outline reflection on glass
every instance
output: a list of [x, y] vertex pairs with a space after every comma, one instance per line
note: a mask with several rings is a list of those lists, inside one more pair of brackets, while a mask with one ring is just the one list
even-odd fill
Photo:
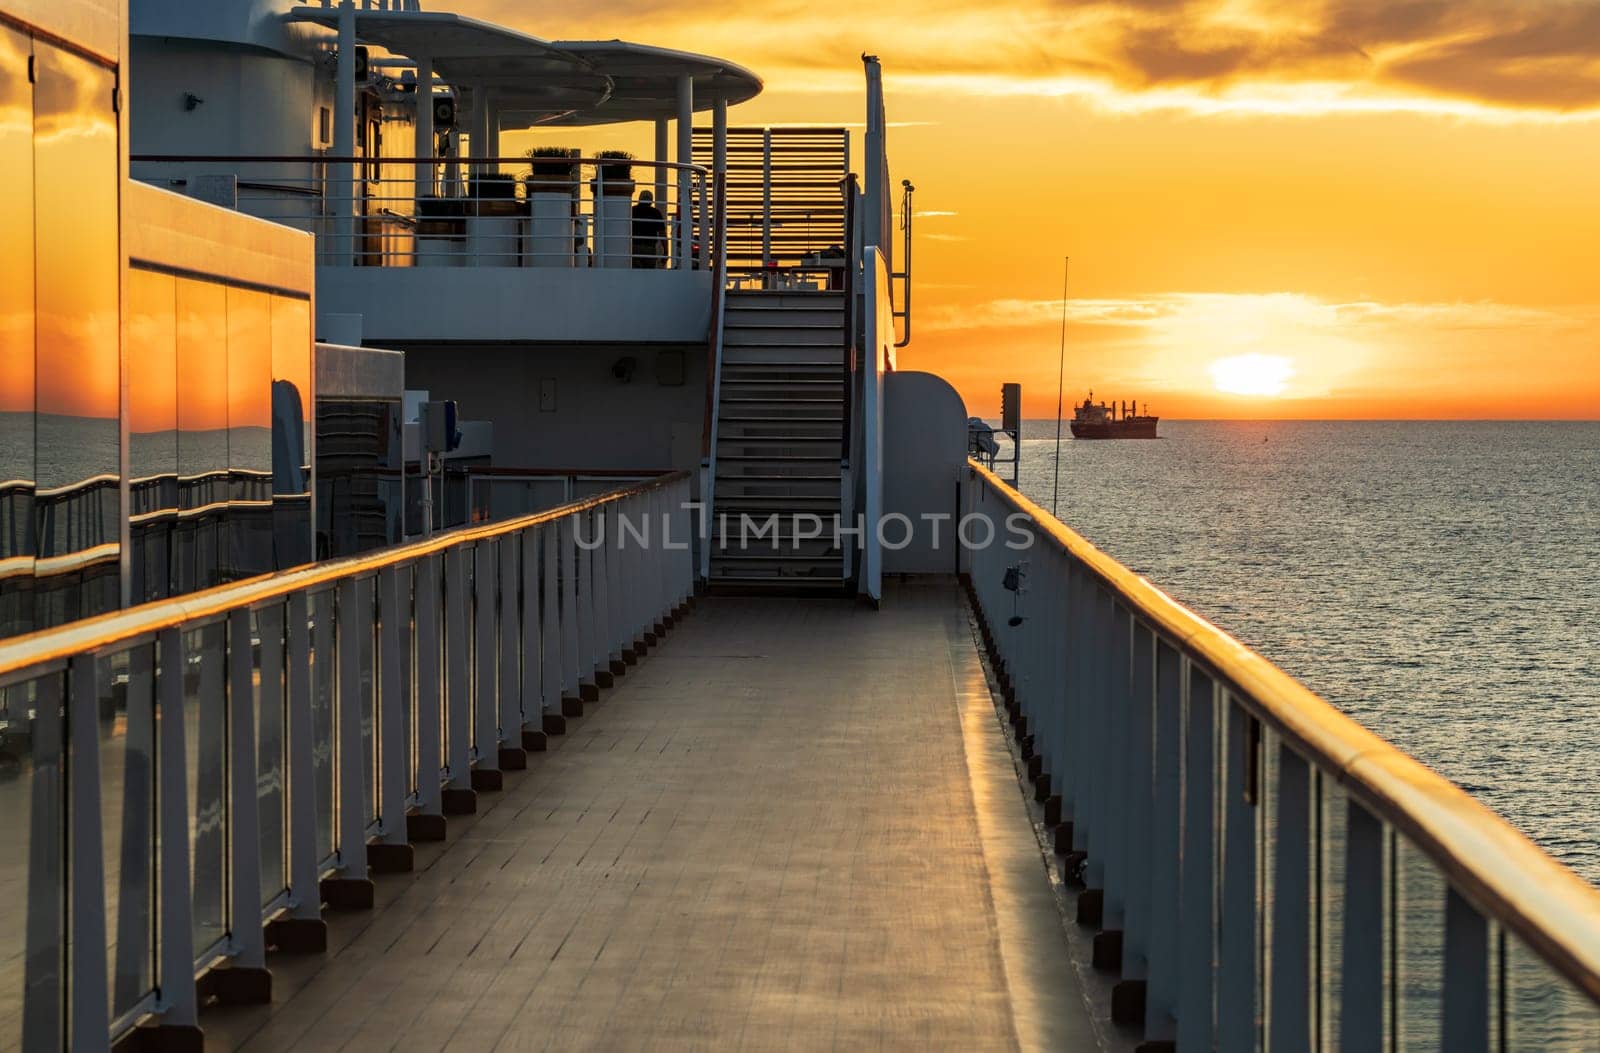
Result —
[[112, 1018], [129, 1011], [155, 986], [155, 775], [155, 730], [153, 696], [153, 646], [148, 645], [100, 659], [99, 733], [103, 827], [103, 848], [110, 1003]]
[[112, 108], [113, 72], [86, 59], [42, 42], [36, 42], [34, 101], [36, 376], [36, 430], [37, 614], [41, 624], [53, 625], [113, 608], [119, 599], [119, 283], [117, 122]]
[[35, 553], [33, 500], [35, 367], [33, 212], [33, 92], [25, 74], [32, 43], [27, 36], [0, 24], [0, 179], [7, 191], [0, 195], [0, 230], [5, 230], [6, 248], [0, 255], [0, 637], [29, 631], [34, 623], [32, 592]]
[[173, 593], [171, 550], [178, 519], [178, 382], [176, 310], [176, 281], [172, 276], [135, 268], [129, 274], [127, 315], [129, 469], [132, 600], [136, 603], [165, 598]]
[[319, 556], [328, 557], [351, 555], [400, 542], [402, 529], [401, 482], [402, 477], [401, 404], [394, 400], [340, 400], [322, 399], [317, 401], [317, 511]]
[[227, 290], [227, 372], [230, 555], [228, 561], [229, 575], [236, 578], [269, 572], [272, 568], [272, 352], [271, 299], [266, 293], [229, 286]]
[[182, 510], [174, 558], [179, 592], [217, 585], [223, 580], [223, 559], [227, 551], [224, 533], [228, 506], [227, 291], [219, 285], [179, 277], [176, 281], [177, 322], [179, 506]]
[[187, 774], [191, 819], [193, 937], [197, 954], [225, 936], [227, 922], [225, 910], [226, 844], [226, 788], [224, 759], [226, 751], [225, 626], [219, 622], [185, 633], [187, 666], [184, 672], [185, 736], [188, 749]]
[[311, 417], [309, 407], [312, 394], [312, 333], [309, 301], [273, 295], [271, 309], [271, 412], [272, 416], [273, 538], [275, 565], [280, 569], [307, 563], [313, 559], [310, 489]]

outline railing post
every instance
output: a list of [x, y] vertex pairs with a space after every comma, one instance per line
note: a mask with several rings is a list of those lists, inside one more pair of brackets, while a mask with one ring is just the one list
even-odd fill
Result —
[[400, 626], [404, 617], [400, 573], [398, 567], [388, 566], [379, 571], [379, 638], [377, 699], [379, 755], [379, 787], [380, 841], [387, 846], [409, 845], [406, 812], [408, 759], [405, 755], [404, 723], [408, 717], [410, 707], [403, 691], [402, 666], [407, 656], [402, 653]]
[[596, 597], [594, 587], [594, 561], [592, 547], [595, 527], [591, 513], [581, 512], [574, 515], [574, 539], [576, 550], [576, 588], [578, 635], [578, 692], [581, 702], [591, 702], [598, 699], [598, 688], [596, 680]]
[[540, 530], [532, 526], [518, 535], [521, 552], [522, 649], [521, 674], [521, 736], [524, 749], [544, 749], [542, 679], [543, 674], [542, 647], [543, 620], [541, 616], [541, 592], [539, 571], [541, 551]]
[[[60, 675], [52, 673], [37, 680], [31, 761], [27, 899], [21, 1043], [24, 1050], [65, 1048], [63, 1022], [68, 979], [62, 975], [64, 957], [61, 936], [64, 918], [65, 888], [68, 881], [64, 823], [69, 812], [66, 797]], [[184, 834], [177, 838], [187, 846], [188, 820], [186, 812], [176, 818]], [[192, 959], [183, 966], [192, 977]], [[177, 779], [185, 778], [180, 759]], [[174, 678], [181, 682], [181, 667]]]
[[[170, 878], [158, 882], [159, 907], [158, 976], [163, 1028], [197, 1029], [198, 1000], [194, 976], [194, 961], [189, 842], [189, 805], [187, 789], [183, 680], [187, 664], [182, 630], [166, 628], [158, 636], [159, 663], [156, 676], [158, 703], [158, 872]], [[300, 618], [302, 646], [305, 639], [305, 618]], [[304, 615], [304, 594], [297, 594]], [[309, 793], [306, 805], [314, 810]]]
[[575, 535], [576, 515], [566, 515], [560, 520], [559, 531], [561, 604], [560, 631], [562, 658], [562, 712], [564, 716], [581, 716], [580, 681], [580, 621], [577, 608], [577, 552]]
[[1154, 820], [1151, 825], [1151, 938], [1146, 1003], [1145, 1038], [1164, 1039], [1172, 1037], [1180, 993], [1181, 947], [1179, 941], [1181, 874], [1180, 870], [1182, 785], [1181, 781], [1183, 717], [1182, 657], [1176, 649], [1158, 638], [1157, 643], [1153, 766]]
[[[336, 847], [344, 881], [369, 882], [366, 847], [367, 806], [362, 725], [361, 684], [362, 680], [360, 635], [371, 632], [371, 600], [369, 579], [351, 577], [340, 580], [338, 588], [338, 760], [339, 806]], [[369, 905], [371, 897], [362, 897]]]
[[[289, 799], [289, 879], [291, 916], [298, 921], [322, 923], [319, 877], [318, 822], [312, 717], [313, 699], [311, 632], [308, 593], [298, 590], [287, 598], [288, 771], [287, 784]], [[178, 683], [172, 688], [176, 713], [182, 714], [181, 668]], [[173, 647], [182, 662], [181, 635], [173, 633]], [[319, 648], [315, 661], [321, 663], [331, 661], [331, 656]], [[165, 677], [167, 642], [164, 633], [162, 668]], [[164, 707], [168, 697], [163, 693]]]
[[1452, 886], [1447, 889], [1445, 913], [1442, 1039], [1441, 1049], [1454, 1053], [1489, 1053], [1489, 934], [1487, 920]]
[[1217, 1003], [1218, 1045], [1219, 1053], [1250, 1053], [1256, 1046], [1259, 979], [1256, 963], [1260, 927], [1256, 873], [1257, 859], [1256, 821], [1259, 807], [1259, 724], [1230, 697], [1225, 705], [1225, 798], [1223, 806], [1224, 837], [1220, 913], [1218, 922], [1219, 964]]
[[[118, 871], [118, 898], [119, 904], [152, 904], [152, 865], [159, 867], [159, 860], [152, 858], [158, 841], [152, 806], [160, 806], [154, 764], [157, 760], [154, 685], [154, 643], [132, 647], [127, 653], [126, 706], [121, 826], [121, 849]], [[118, 908], [116, 923], [116, 953], [113, 965], [112, 1000], [113, 1015], [137, 1002], [146, 992], [146, 971], [155, 948], [154, 911]]]
[[541, 726], [548, 731], [556, 732], [564, 729], [562, 712], [564, 651], [561, 635], [562, 622], [559, 595], [560, 578], [559, 567], [559, 524], [545, 524], [538, 528], [542, 558], [541, 585], [543, 600], [541, 663], [542, 711]]
[[1347, 803], [1346, 861], [1344, 883], [1343, 959], [1341, 966], [1339, 1037], [1342, 1050], [1380, 1052], [1384, 1047], [1384, 895], [1383, 824], [1353, 798]]
[[445, 661], [447, 689], [446, 698], [446, 760], [449, 771], [449, 787], [455, 791], [471, 791], [471, 713], [471, 643], [468, 626], [468, 578], [465, 545], [456, 543], [445, 552], [444, 583], [446, 608]]
[[1188, 668], [1186, 719], [1186, 761], [1184, 771], [1183, 835], [1180, 880], [1181, 887], [1179, 996], [1177, 1041], [1180, 1049], [1213, 1049], [1216, 918], [1215, 910], [1216, 856], [1216, 687], [1209, 675], [1190, 664]]
[[1112, 596], [1106, 618], [1107, 641], [1105, 646], [1107, 671], [1106, 698], [1107, 815], [1108, 831], [1104, 877], [1103, 934], [1106, 945], [1105, 962], [1120, 966], [1131, 880], [1128, 862], [1129, 845], [1139, 828], [1131, 822], [1135, 813], [1129, 726], [1132, 718], [1131, 675], [1131, 615]]
[[598, 542], [591, 554], [591, 566], [594, 598], [596, 682], [600, 687], [609, 687], [612, 682], [611, 664], [613, 635], [609, 559], [607, 549], [610, 538], [609, 506], [601, 505], [592, 513], [597, 536], [590, 540]]
[[1131, 627], [1131, 658], [1128, 717], [1127, 790], [1129, 797], [1129, 831], [1126, 838], [1128, 886], [1124, 910], [1121, 974], [1122, 980], [1113, 991], [1113, 1013], [1118, 1023], [1143, 1023], [1142, 1005], [1146, 995], [1152, 949], [1152, 895], [1153, 865], [1151, 832], [1155, 817], [1154, 761], [1155, 639], [1150, 628], [1134, 617]]
[[1294, 1050], [1308, 1048], [1311, 1038], [1310, 1015], [1310, 855], [1312, 814], [1311, 773], [1307, 762], [1285, 744], [1279, 746], [1276, 802], [1271, 963], [1269, 1039], [1271, 1049]]
[[519, 652], [523, 636], [519, 565], [520, 546], [518, 535], [509, 535], [495, 541], [500, 572], [499, 593], [499, 671], [498, 716], [501, 767], [525, 766], [521, 735], [524, 718], [522, 707], [522, 664]]
[[499, 773], [498, 743], [496, 605], [497, 580], [495, 542], [485, 539], [473, 545], [474, 647], [473, 708], [473, 735], [475, 766], [472, 780], [475, 789], [500, 789], [489, 772]]
[[229, 948], [233, 969], [258, 969], [266, 987], [253, 993], [270, 1001], [270, 978], [265, 975], [265, 946], [261, 921], [262, 893], [260, 878], [260, 829], [258, 808], [256, 722], [250, 609], [234, 609], [228, 616], [228, 670], [229, 814], [227, 819], [230, 875]]
[[415, 617], [416, 773], [415, 777], [418, 814], [429, 817], [442, 816], [442, 753], [441, 730], [443, 683], [441, 664], [441, 613], [438, 557], [428, 554], [413, 564]]
[[68, 983], [72, 1048], [107, 1049], [109, 1034], [106, 940], [106, 911], [98, 729], [99, 668], [96, 658], [91, 654], [74, 657], [69, 665], [67, 726], [69, 750], [67, 807], [64, 814], [68, 822], [68, 928], [71, 950], [68, 960], [70, 976]]

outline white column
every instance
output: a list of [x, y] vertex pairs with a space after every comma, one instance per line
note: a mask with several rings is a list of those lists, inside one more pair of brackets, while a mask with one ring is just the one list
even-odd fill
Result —
[[[420, 157], [433, 157], [435, 146], [433, 96], [433, 61], [431, 55], [420, 55], [416, 57], [415, 126], [415, 154]], [[418, 197], [434, 195], [434, 166], [429, 163], [417, 165], [414, 194]]]
[[333, 146], [333, 155], [344, 160], [330, 164], [327, 173], [335, 242], [331, 257], [349, 266], [352, 262], [354, 243], [354, 167], [349, 161], [355, 150], [355, 51], [356, 47], [355, 8], [352, 0], [342, 0], [339, 10]]
[[660, 165], [671, 160], [669, 152], [669, 135], [668, 120], [664, 118], [657, 118], [654, 123], [655, 139], [654, 160], [658, 163], [655, 171], [654, 192], [658, 208], [665, 210], [669, 185], [668, 170]]
[[[692, 164], [693, 88], [693, 76], [684, 75], [677, 77], [677, 162], [681, 165]], [[693, 212], [692, 201], [692, 182], [689, 170], [681, 167], [678, 172], [676, 211], [678, 216], [677, 263], [678, 267], [688, 267], [690, 262], [691, 233]]]
[[[712, 187], [717, 188], [722, 195], [726, 196], [728, 111], [726, 97], [717, 97], [713, 104], [713, 158], [711, 175]], [[707, 267], [711, 265], [710, 251], [722, 253], [726, 235], [726, 211], [723, 200], [717, 198], [712, 205], [715, 228], [708, 240], [714, 248], [706, 250]]]
[[[470, 133], [471, 137], [470, 156], [480, 160], [488, 155], [486, 151], [487, 127], [487, 92], [480, 86], [472, 86], [471, 91]], [[486, 170], [485, 166], [475, 163], [471, 168], [471, 175], [473, 179]]]

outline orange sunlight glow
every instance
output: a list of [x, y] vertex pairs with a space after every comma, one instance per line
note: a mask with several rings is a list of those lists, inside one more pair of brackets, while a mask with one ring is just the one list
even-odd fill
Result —
[[1253, 396], [1274, 396], [1282, 394], [1295, 371], [1293, 365], [1286, 357], [1257, 354], [1246, 354], [1217, 360], [1208, 367], [1215, 388], [1224, 393]]

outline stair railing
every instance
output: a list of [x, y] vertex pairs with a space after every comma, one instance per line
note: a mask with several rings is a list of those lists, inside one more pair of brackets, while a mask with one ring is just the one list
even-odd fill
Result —
[[724, 343], [727, 278], [725, 175], [720, 169], [714, 175], [714, 234], [711, 249], [712, 273], [712, 299], [708, 354], [708, 378], [704, 420], [700, 488], [701, 505], [698, 534], [700, 540], [699, 575], [703, 581], [710, 578], [709, 522], [714, 510], [716, 460]]

